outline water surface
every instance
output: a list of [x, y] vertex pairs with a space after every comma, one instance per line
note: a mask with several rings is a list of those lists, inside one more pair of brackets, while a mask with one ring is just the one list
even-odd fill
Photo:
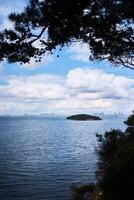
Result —
[[125, 125], [123, 125], [123, 119], [107, 119], [100, 121], [71, 121], [59, 118], [51, 119], [25, 119], [15, 118], [13, 119], [0, 119], [0, 199], [3, 200], [67, 200], [71, 199], [71, 191], [70, 186], [73, 184], [87, 183], [95, 181], [95, 177], [94, 172], [95, 172], [97, 159], [95, 151], [95, 146], [97, 145], [96, 132], [100, 133], [104, 133], [105, 130], [110, 130], [110, 128], [116, 128], [125, 129]]

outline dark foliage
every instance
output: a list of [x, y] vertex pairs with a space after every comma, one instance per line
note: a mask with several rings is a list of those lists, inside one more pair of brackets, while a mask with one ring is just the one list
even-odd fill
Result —
[[95, 190], [96, 192], [96, 188], [95, 184], [90, 184], [88, 185], [76, 186], [72, 186], [73, 195], [71, 196], [73, 196], [73, 200], [79, 200], [88, 199], [91, 193], [94, 193]]
[[[117, 130], [113, 130], [105, 133], [104, 137], [99, 135], [100, 147], [98, 151], [99, 158], [98, 169], [99, 173], [97, 173], [98, 181], [98, 186], [102, 192], [102, 196], [101, 199], [104, 200], [124, 200], [134, 198], [133, 192], [134, 188], [134, 127], [128, 127], [126, 131], [122, 132]], [[130, 116], [127, 121], [132, 117]]]
[[102, 135], [97, 134], [98, 142], [99, 142], [99, 146], [97, 149], [98, 156], [99, 158], [98, 165], [96, 173], [97, 181], [95, 186], [95, 184], [85, 185], [73, 188], [74, 194], [73, 199], [79, 200], [83, 200], [86, 195], [89, 195], [87, 199], [92, 200], [122, 200], [133, 199], [134, 197], [133, 191], [134, 189], [134, 123], [133, 125], [134, 111], [133, 114], [129, 116], [126, 122], [124, 122], [130, 126], [123, 132], [119, 130], [112, 130], [108, 132], [105, 132], [104, 136]]
[[134, 126], [134, 112], [133, 110], [133, 114], [128, 117], [127, 121], [123, 122], [127, 125], [130, 126]]
[[[65, 45], [68, 45], [76, 41], [86, 42], [89, 46], [91, 53], [90, 59], [106, 59], [117, 65], [123, 64], [124, 66], [132, 68], [134, 67], [134, 57], [133, 59], [134, 51], [134, 5], [133, 0], [70, 0], [31, 0], [28, 6], [20, 13], [13, 13], [9, 15], [9, 19], [14, 23], [14, 28], [11, 30], [5, 30], [0, 33], [0, 60], [7, 58], [9, 62], [14, 62], [18, 61], [24, 63], [29, 62], [31, 57], [34, 57], [36, 61], [40, 61], [42, 56], [46, 53], [53, 53], [57, 46], [61, 48]], [[40, 46], [35, 42], [40, 40]]]

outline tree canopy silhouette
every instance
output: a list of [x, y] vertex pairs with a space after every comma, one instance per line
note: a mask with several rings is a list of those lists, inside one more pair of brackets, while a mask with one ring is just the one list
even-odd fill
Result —
[[124, 65], [125, 67], [134, 68], [134, 5], [133, 0], [57, 0], [31, 0], [26, 8], [20, 13], [11, 13], [9, 16], [9, 20], [13, 22], [13, 29], [6, 29], [0, 32], [0, 62], [5, 58], [10, 62], [19, 62], [26, 63], [30, 61], [30, 58], [34, 57], [36, 61], [41, 61], [42, 56], [47, 53], [53, 53], [57, 47], [61, 48], [65, 45], [69, 45], [77, 41], [88, 44], [91, 52], [89, 56], [90, 60], [99, 59], [101, 60], [106, 59], [112, 63], [118, 65]]

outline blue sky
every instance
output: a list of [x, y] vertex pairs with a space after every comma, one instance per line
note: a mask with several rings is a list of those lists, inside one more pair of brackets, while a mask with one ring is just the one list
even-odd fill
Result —
[[[57, 52], [53, 55], [43, 57], [42, 62], [40, 63], [35, 63], [33, 59], [29, 65], [21, 65], [17, 63], [13, 64], [9, 64], [5, 61], [0, 64], [0, 114], [16, 114], [31, 113], [35, 114], [44, 113], [49, 113], [53, 112], [58, 114], [69, 113], [79, 113], [77, 112], [94, 113], [98, 112], [112, 113], [116, 112], [129, 113], [134, 109], [134, 71], [123, 67], [117, 67], [112, 65], [105, 61], [101, 62], [90, 62], [88, 58], [90, 53], [86, 44], [77, 43], [69, 47], [64, 47], [61, 52]], [[19, 0], [15, 2], [15, 6], [10, 0], [0, 0], [0, 17], [1, 29], [12, 26], [11, 24], [7, 19], [7, 14], [14, 10], [21, 10], [26, 5], [24, 0]], [[60, 56], [57, 58], [57, 53]]]

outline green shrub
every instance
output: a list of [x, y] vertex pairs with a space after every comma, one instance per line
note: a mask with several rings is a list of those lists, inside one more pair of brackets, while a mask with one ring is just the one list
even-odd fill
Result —
[[133, 114], [129, 117], [125, 123], [130, 126], [125, 130], [127, 131], [123, 132], [119, 130], [112, 130], [108, 132], [105, 133], [104, 136], [97, 134], [99, 145], [98, 150], [97, 148], [98, 158], [98, 168], [96, 172], [97, 180], [97, 181], [96, 185], [92, 186], [86, 186], [76, 187], [75, 190], [76, 194], [74, 200], [83, 200], [84, 195], [88, 192], [90, 193], [88, 200], [127, 200], [134, 199], [134, 193], [133, 195], [134, 187], [134, 111]]
[[[105, 133], [104, 137], [101, 137], [100, 144], [98, 152], [99, 159], [98, 166], [98, 171], [100, 171], [97, 176], [98, 180], [98, 185], [101, 190], [103, 194], [102, 196], [102, 200], [123, 200], [134, 199], [134, 193], [133, 195], [134, 187], [134, 127], [128, 127], [125, 132], [122, 132], [118, 130], [114, 130]], [[128, 118], [127, 123], [134, 117], [134, 115]]]
[[134, 112], [133, 110], [133, 114], [128, 117], [127, 121], [123, 122], [127, 125], [130, 126], [134, 126]]

